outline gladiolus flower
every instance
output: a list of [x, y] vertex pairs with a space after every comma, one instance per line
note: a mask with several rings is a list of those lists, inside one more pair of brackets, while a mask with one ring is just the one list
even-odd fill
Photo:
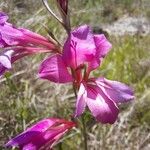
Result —
[[134, 98], [133, 93], [133, 91], [126, 85], [117, 81], [113, 81], [100, 77], [102, 78], [94, 79], [89, 79], [89, 81], [85, 82], [83, 81], [80, 86], [77, 98], [76, 106], [75, 117], [76, 117], [80, 116], [83, 112], [86, 106], [89, 108], [92, 114], [97, 120], [98, 121], [102, 123], [108, 123], [113, 124], [116, 120], [118, 116], [119, 111], [118, 106], [119, 103], [122, 103], [127, 102], [133, 99]]
[[52, 118], [48, 118], [41, 121], [40, 121], [19, 135], [9, 141], [6, 145], [6, 147], [17, 147], [21, 149], [22, 150], [36, 150], [40, 149], [41, 150], [52, 149], [52, 148], [65, 133], [75, 126], [75, 123], [70, 121], [68, 121], [61, 119]]
[[[43, 62], [39, 70], [39, 77], [50, 80], [50, 81], [60, 83], [66, 83], [74, 80], [76, 80], [78, 84], [82, 79], [81, 75], [81, 71], [85, 64], [86, 66], [87, 64], [87, 79], [88, 77], [89, 72], [96, 68], [100, 65], [100, 62], [105, 56], [108, 52], [111, 47], [111, 45], [107, 40], [103, 34], [97, 35], [93, 35], [91, 30], [89, 26], [85, 25], [83, 25], [72, 31], [70, 35], [65, 42], [62, 55], [57, 55], [50, 57]], [[69, 66], [74, 72], [73, 78], [68, 71]]]
[[53, 42], [48, 40], [48, 39], [38, 34], [28, 30], [27, 29], [19, 28], [14, 27], [13, 25], [7, 22], [8, 18], [8, 17], [5, 13], [1, 12], [0, 13], [0, 43], [1, 47], [16, 46], [26, 46], [37, 47], [41, 47], [44, 49], [42, 50], [47, 49], [47, 51], [53, 50], [56, 49], [56, 48]]
[[[5, 13], [1, 12], [0, 12], [0, 48], [4, 49], [5, 50], [1, 52], [0, 56], [4, 59], [4, 57], [6, 61], [6, 56], [8, 54], [10, 55], [10, 48], [12, 53], [13, 50], [13, 52], [9, 58], [9, 67], [6, 67], [6, 62], [4, 66], [1, 58], [0, 65], [0, 76], [7, 70], [11, 68], [10, 65], [11, 67], [10, 63], [12, 63], [21, 58], [28, 55], [39, 53], [48, 52], [52, 52], [59, 53], [59, 49], [57, 46], [57, 44], [38, 34], [28, 30], [27, 29], [19, 28], [14, 27], [13, 25], [7, 22], [8, 18], [8, 17]], [[5, 55], [6, 54], [3, 53], [8, 53]], [[8, 60], [7, 63], [8, 65]], [[2, 55], [4, 56], [1, 56]]]

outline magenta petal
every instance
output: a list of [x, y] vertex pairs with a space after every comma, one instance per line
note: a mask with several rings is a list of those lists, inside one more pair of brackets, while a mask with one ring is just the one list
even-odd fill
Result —
[[5, 68], [10, 69], [11, 67], [11, 62], [10, 58], [9, 58], [5, 56], [0, 56], [0, 60], [1, 66], [2, 64]]
[[39, 136], [40, 132], [36, 131], [31, 131], [29, 132], [25, 132], [10, 140], [5, 146], [8, 147], [23, 147], [23, 145], [27, 145], [26, 144], [34, 139], [35, 139], [39, 140]]
[[36, 124], [30, 128], [29, 128], [21, 134], [10, 140], [6, 145], [6, 147], [13, 146], [21, 146], [27, 143], [28, 143], [34, 139], [38, 139], [38, 137], [40, 133], [40, 132], [44, 132], [50, 127], [55, 124], [56, 120], [54, 119], [45, 119], [41, 121]]
[[13, 50], [10, 50], [6, 51], [2, 51], [0, 54], [0, 78], [1, 78], [5, 71], [11, 69], [11, 65], [12, 61], [11, 59], [13, 58], [11, 58], [14, 52]]
[[95, 58], [91, 61], [89, 63], [89, 71], [91, 71], [97, 68], [97, 66], [98, 68], [102, 60], [107, 54], [111, 48], [112, 47], [111, 44], [106, 38], [103, 34], [98, 34], [100, 35], [94, 35], [94, 39], [96, 47], [96, 53]]
[[39, 70], [39, 77], [45, 79], [47, 79], [53, 82], [60, 83], [65, 83], [70, 82], [72, 81], [72, 77], [69, 73], [66, 66], [65, 65], [62, 59], [61, 55], [57, 55], [59, 54], [55, 55], [54, 55], [45, 60], [42, 63]]
[[103, 77], [99, 78], [96, 81], [97, 84], [103, 91], [107, 96], [108, 97], [112, 100], [117, 103], [120, 103], [127, 102], [134, 99], [134, 94], [132, 89], [128, 86], [120, 82], [116, 81], [112, 81], [105, 78], [101, 78]]
[[44, 37], [38, 34], [23, 28], [17, 28], [11, 24], [7, 22], [8, 16], [3, 13], [0, 13], [0, 47], [9, 46], [31, 46], [36, 47], [38, 46], [43, 47], [47, 49], [49, 49], [49, 51], [54, 50], [56, 50], [56, 47], [53, 41], [51, 41]]
[[76, 106], [75, 117], [76, 117], [80, 116], [83, 112], [86, 106], [86, 99], [87, 95], [86, 90], [83, 84], [81, 83], [78, 93], [77, 98]]
[[0, 52], [3, 54], [0, 54], [0, 64], [4, 66], [5, 68], [10, 69], [11, 67], [11, 60], [12, 54], [15, 52], [13, 50], [9, 50], [9, 51]]
[[22, 32], [8, 24], [4, 24], [3, 26], [0, 26], [0, 32], [3, 40], [9, 45], [16, 45], [20, 43], [21, 42], [17, 39], [22, 38], [23, 35]]
[[88, 91], [86, 92], [88, 93], [87, 98], [87, 104], [93, 115], [96, 119], [102, 123], [108, 123], [112, 124], [116, 121], [119, 111], [117, 107], [114, 102], [109, 99], [108, 99], [98, 87], [92, 85], [87, 88]]
[[30, 143], [26, 145], [21, 149], [24, 150], [37, 150], [37, 148], [34, 144]]
[[100, 64], [102, 60], [102, 59], [98, 57], [98, 54], [92, 61], [88, 63], [88, 71], [90, 72], [100, 66]]
[[44, 37], [36, 33], [29, 30], [23, 28], [19, 28], [18, 31], [22, 32], [23, 36], [19, 39], [18, 39], [20, 42], [20, 44], [24, 44], [29, 43], [37, 46], [41, 46], [46, 48], [50, 51], [54, 49], [56, 49], [55, 44], [51, 41]]
[[84, 63], [87, 62], [91, 61], [95, 55], [96, 51], [96, 47], [95, 46], [93, 35], [92, 35], [90, 27], [86, 25], [83, 25], [71, 32], [71, 34], [68, 38], [64, 45], [63, 57], [64, 61], [65, 62], [67, 66], [75, 68]]
[[36, 33], [24, 28], [19, 28], [18, 30], [22, 32], [24, 36], [26, 36], [34, 39], [41, 40], [48, 42], [48, 39]]
[[111, 43], [107, 40], [104, 34], [100, 34], [98, 35], [94, 35], [94, 39], [97, 50], [97, 55], [100, 57], [105, 57], [111, 48], [112, 47]]
[[0, 48], [2, 48], [8, 45], [6, 43], [2, 38], [1, 33], [0, 34]]
[[4, 24], [8, 19], [8, 17], [5, 13], [1, 12], [0, 13], [0, 24]]

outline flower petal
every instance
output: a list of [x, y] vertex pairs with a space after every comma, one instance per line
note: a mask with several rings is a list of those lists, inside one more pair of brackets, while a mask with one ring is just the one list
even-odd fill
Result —
[[11, 67], [11, 60], [12, 54], [15, 52], [12, 50], [8, 50], [10, 51], [4, 51], [0, 53], [0, 64], [4, 66], [5, 68], [10, 69]]
[[100, 57], [98, 58], [102, 57], [105, 57], [111, 48], [112, 47], [111, 43], [107, 40], [104, 34], [100, 34], [98, 35], [94, 35], [94, 39], [97, 50], [97, 55]]
[[63, 58], [67, 66], [71, 67], [76, 68], [80, 65], [86, 62], [88, 62], [92, 60], [95, 55], [96, 51], [96, 49], [93, 36], [91, 32], [91, 30], [89, 26], [85, 25], [83, 25], [71, 32], [71, 34], [68, 38], [64, 45]]
[[99, 77], [96, 81], [97, 84], [101, 89], [107, 96], [108, 97], [112, 100], [117, 103], [120, 103], [127, 102], [134, 99], [134, 94], [132, 89], [128, 86], [123, 83], [116, 81], [112, 81], [102, 77], [100, 79]]
[[0, 48], [2, 48], [6, 46], [7, 46], [7, 45], [3, 39], [2, 40], [1, 32], [0, 35]]
[[0, 47], [9, 46], [27, 46], [31, 45], [35, 47], [39, 46], [42, 47], [49, 49], [49, 51], [53, 50], [57, 50], [56, 44], [51, 40], [49, 40], [46, 38], [38, 34], [26, 29], [22, 28], [17, 28], [11, 24], [7, 22], [8, 16], [6, 14], [2, 13], [0, 13]]
[[83, 84], [81, 83], [78, 93], [77, 97], [76, 106], [75, 117], [76, 117], [80, 116], [83, 112], [86, 106], [86, 99], [87, 95], [86, 90]]
[[102, 59], [98, 57], [98, 54], [93, 60], [88, 63], [88, 71], [90, 72], [100, 66]]
[[60, 83], [65, 83], [70, 82], [72, 81], [72, 77], [69, 73], [66, 66], [65, 65], [62, 59], [61, 55], [57, 55], [59, 54], [55, 55], [54, 55], [45, 60], [42, 63], [39, 70], [39, 77], [45, 79], [47, 79], [53, 82]]
[[108, 123], [113, 124], [116, 120], [119, 112], [117, 107], [113, 101], [112, 101], [107, 97], [103, 94], [103, 92], [96, 86], [92, 85], [87, 88], [88, 91], [86, 92], [88, 93], [87, 98], [87, 104], [93, 115], [96, 119], [102, 123]]
[[24, 28], [19, 28], [17, 29], [23, 33], [23, 35], [24, 35], [31, 38], [39, 40], [48, 42], [48, 39], [36, 33]]
[[109, 51], [111, 48], [112, 47], [111, 44], [106, 38], [104, 34], [97, 34], [99, 35], [94, 35], [94, 39], [96, 47], [96, 54], [93, 60], [89, 62], [88, 68], [89, 66], [89, 71], [91, 71], [97, 68], [101, 63], [103, 59]]
[[20, 43], [21, 42], [17, 39], [22, 38], [23, 35], [22, 32], [15, 28], [10, 24], [5, 23], [3, 26], [0, 26], [0, 31], [2, 38], [5, 42], [6, 44], [11, 46], [12, 45], [16, 45]]
[[41, 121], [36, 124], [30, 128], [29, 128], [21, 134], [12, 139], [5, 145], [6, 147], [15, 146], [20, 146], [25, 145], [25, 144], [30, 142], [31, 141], [33, 140], [31, 139], [37, 139], [39, 138], [39, 134], [46, 131], [48, 128], [55, 124], [56, 120], [57, 119], [45, 119]]
[[21, 149], [24, 150], [37, 150], [37, 147], [32, 143], [30, 143], [26, 145]]
[[4, 24], [8, 19], [8, 17], [5, 13], [1, 12], [0, 13], [0, 24]]

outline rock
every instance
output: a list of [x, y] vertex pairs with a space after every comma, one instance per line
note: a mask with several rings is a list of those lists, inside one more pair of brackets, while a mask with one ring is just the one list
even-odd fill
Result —
[[106, 30], [110, 35], [119, 35], [121, 36], [126, 34], [135, 35], [135, 34], [146, 35], [150, 33], [150, 22], [147, 18], [143, 17], [136, 17], [124, 16], [124, 17], [119, 19], [119, 20], [115, 22], [111, 25], [103, 25], [103, 27], [102, 28]]

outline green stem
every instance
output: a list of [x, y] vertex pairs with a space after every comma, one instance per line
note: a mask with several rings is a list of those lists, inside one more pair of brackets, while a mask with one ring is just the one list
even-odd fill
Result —
[[84, 116], [81, 117], [82, 121], [83, 128], [83, 132], [84, 142], [83, 140], [84, 144], [84, 150], [88, 150], [87, 141], [87, 134], [85, 121]]
[[[88, 150], [87, 143], [87, 137], [86, 124], [84, 118], [84, 116], [81, 116], [81, 119], [83, 128], [82, 132], [83, 130], [82, 134], [83, 132], [83, 138], [84, 140], [83, 139], [84, 146], [84, 150]], [[73, 84], [73, 88], [76, 99], [77, 97], [77, 88], [74, 81]], [[75, 79], [75, 74], [73, 69], [71, 69], [72, 75]], [[81, 136], [81, 138], [82, 138], [82, 137]]]
[[59, 143], [58, 146], [59, 150], [63, 150], [62, 147], [62, 143]]

